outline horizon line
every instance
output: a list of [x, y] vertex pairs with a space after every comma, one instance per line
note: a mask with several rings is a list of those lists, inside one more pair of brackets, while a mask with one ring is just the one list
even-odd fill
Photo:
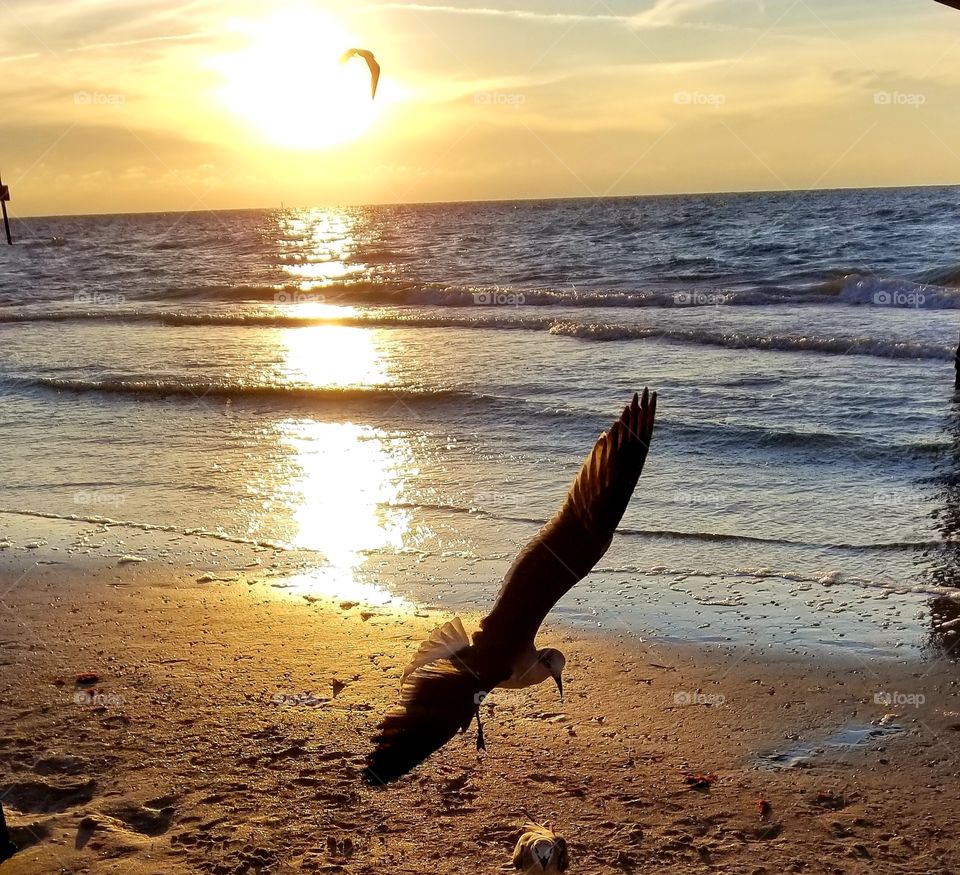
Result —
[[179, 209], [76, 213], [58, 213], [10, 215], [11, 222], [32, 219], [78, 218], [108, 216], [140, 216], [174, 214], [178, 215], [193, 214], [239, 212], [259, 212], [287, 210], [319, 210], [398, 207], [457, 206], [476, 204], [503, 204], [566, 201], [599, 201], [656, 198], [669, 198], [744, 195], [804, 194], [813, 192], [822, 193], [849, 191], [874, 191], [937, 188], [960, 188], [960, 181], [952, 182], [899, 185], [844, 186], [803, 188], [709, 190], [682, 192], [645, 193], [593, 196], [589, 195], [468, 199], [383, 202], [335, 203], [292, 206], [265, 206], [229, 207], [214, 209]]

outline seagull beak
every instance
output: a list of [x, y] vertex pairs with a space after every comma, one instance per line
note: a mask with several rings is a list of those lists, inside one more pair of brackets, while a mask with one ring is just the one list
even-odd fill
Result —
[[558, 675], [554, 677], [557, 687], [559, 691], [560, 697], [561, 702], [563, 702], [563, 687], [562, 676]]

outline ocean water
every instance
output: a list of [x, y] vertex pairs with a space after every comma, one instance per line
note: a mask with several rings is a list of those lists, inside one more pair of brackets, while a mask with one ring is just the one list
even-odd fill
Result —
[[[560, 602], [559, 619], [652, 638], [800, 649], [835, 647], [871, 654], [944, 653], [960, 632], [960, 408], [953, 391], [953, 358], [960, 326], [960, 188], [911, 189], [47, 218], [15, 221], [16, 246], [0, 250], [0, 543], [50, 561], [121, 554], [135, 531], [142, 556], [176, 562], [180, 536], [238, 544], [296, 556], [306, 591], [482, 609], [518, 548], [557, 507], [584, 456], [633, 391], [647, 385], [660, 391], [659, 421], [647, 468], [614, 544], [596, 572]], [[80, 533], [57, 553], [44, 535], [60, 520]]]

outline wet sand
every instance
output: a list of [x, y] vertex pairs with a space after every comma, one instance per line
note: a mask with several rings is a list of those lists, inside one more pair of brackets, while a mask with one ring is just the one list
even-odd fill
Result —
[[960, 716], [957, 664], [946, 661], [763, 656], [737, 648], [673, 647], [547, 625], [539, 640], [568, 654], [565, 703], [552, 685], [493, 694], [484, 720], [488, 754], [477, 754], [472, 733], [456, 738], [412, 775], [384, 791], [367, 788], [359, 778], [369, 738], [383, 710], [395, 699], [400, 671], [421, 637], [449, 615], [303, 597], [254, 567], [211, 581], [200, 570], [144, 561], [32, 567], [7, 551], [0, 572], [0, 792], [19, 854], [1, 868], [4, 873], [346, 872], [435, 873], [494, 872], [506, 866], [526, 815], [552, 823], [570, 842], [571, 872], [950, 873], [960, 869], [957, 841]]

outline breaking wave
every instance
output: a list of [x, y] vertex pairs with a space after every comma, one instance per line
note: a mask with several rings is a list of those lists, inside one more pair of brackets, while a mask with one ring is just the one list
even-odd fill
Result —
[[852, 355], [899, 359], [928, 359], [949, 361], [954, 359], [954, 351], [949, 345], [918, 341], [895, 340], [864, 336], [760, 334], [732, 331], [727, 332], [702, 329], [665, 329], [639, 325], [558, 321], [549, 328], [551, 334], [567, 336], [596, 341], [613, 341], [657, 338], [694, 344], [739, 349], [751, 349], [793, 352], [810, 352], [835, 355]]
[[761, 333], [695, 328], [660, 327], [636, 322], [589, 322], [517, 313], [504, 314], [499, 309], [492, 313], [469, 314], [405, 312], [373, 313], [339, 316], [311, 316], [277, 312], [215, 313], [167, 312], [107, 309], [103, 311], [45, 311], [0, 313], [0, 323], [98, 321], [188, 327], [256, 327], [293, 328], [326, 325], [377, 328], [435, 328], [531, 331], [546, 331], [553, 335], [598, 342], [615, 341], [665, 340], [701, 346], [839, 355], [871, 356], [880, 358], [952, 361], [956, 352], [950, 344], [869, 336]]
[[86, 379], [33, 377], [10, 379], [17, 385], [74, 393], [100, 393], [141, 396], [163, 399], [170, 397], [181, 397], [199, 400], [208, 398], [225, 399], [240, 398], [337, 404], [358, 403], [378, 404], [429, 405], [458, 403], [466, 399], [495, 402], [497, 398], [451, 389], [424, 389], [392, 388], [388, 386], [360, 387], [318, 387], [294, 384], [288, 385], [229, 382], [191, 382], [176, 380]]

